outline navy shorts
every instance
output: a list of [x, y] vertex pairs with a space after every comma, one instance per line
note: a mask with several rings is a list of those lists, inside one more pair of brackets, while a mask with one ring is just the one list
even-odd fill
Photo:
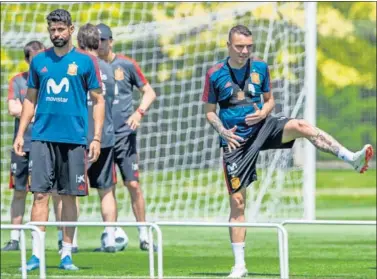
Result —
[[30, 190], [33, 192], [48, 193], [54, 188], [54, 184], [56, 184], [57, 193], [63, 195], [84, 196], [88, 195], [88, 189], [86, 171], [87, 162], [86, 145], [71, 144], [40, 141], [32, 141], [31, 155], [33, 159], [32, 177]]
[[284, 127], [287, 122], [291, 120], [290, 118], [282, 117], [273, 117], [269, 116], [264, 122], [260, 129], [250, 137], [246, 139], [246, 141], [242, 143], [240, 147], [235, 150], [229, 151], [228, 147], [223, 147], [223, 160], [224, 174], [229, 194], [234, 193], [245, 187], [248, 187], [252, 182], [257, 180], [256, 165], [257, 159], [260, 151], [271, 149], [283, 149], [292, 148], [295, 140], [282, 144], [282, 138]]
[[87, 172], [90, 184], [90, 187], [95, 188], [102, 189], [106, 189], [111, 187], [117, 183], [115, 166], [114, 159], [114, 154], [113, 147], [109, 147], [107, 148], [101, 148], [101, 152], [99, 157], [97, 161], [93, 163], [90, 163]]
[[116, 140], [114, 148], [115, 160], [116, 165], [118, 166], [123, 180], [124, 182], [131, 181], [139, 181], [139, 168], [138, 159], [136, 138], [136, 134], [132, 133], [127, 136], [116, 136]]
[[32, 163], [30, 152], [24, 152], [27, 154], [24, 156], [18, 156], [12, 149], [11, 156], [11, 166], [10, 173], [9, 188], [21, 191], [28, 191], [30, 186]]

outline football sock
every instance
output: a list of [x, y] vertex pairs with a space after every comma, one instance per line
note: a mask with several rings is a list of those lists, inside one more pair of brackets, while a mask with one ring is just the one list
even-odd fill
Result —
[[106, 227], [105, 230], [107, 234], [107, 237], [105, 243], [105, 247], [114, 246], [115, 246], [115, 227]]
[[62, 230], [58, 230], [58, 241], [62, 241], [63, 239], [63, 231]]
[[244, 251], [245, 246], [245, 242], [240, 242], [242, 243], [232, 243], [232, 248], [235, 260], [235, 266], [245, 266]]
[[66, 256], [68, 255], [71, 259], [72, 257], [71, 253], [72, 249], [72, 244], [70, 243], [64, 242], [63, 240], [62, 244], [63, 248], [62, 246], [61, 260], [62, 259]]
[[[32, 231], [32, 254], [36, 256], [39, 260], [41, 252], [40, 246], [40, 242], [38, 234], [38, 232], [34, 231]], [[45, 232], [41, 232], [41, 236], [44, 240], [45, 236]]]
[[141, 227], [138, 227], [139, 234], [139, 238], [140, 242], [145, 241], [149, 242], [148, 241], [148, 234], [147, 227], [145, 226]]
[[338, 153], [338, 158], [339, 158], [344, 161], [347, 162], [349, 162], [353, 160], [354, 156], [354, 152], [352, 152], [347, 149], [343, 147], [341, 147]]
[[19, 241], [20, 235], [20, 231], [18, 230], [11, 230], [11, 240]]

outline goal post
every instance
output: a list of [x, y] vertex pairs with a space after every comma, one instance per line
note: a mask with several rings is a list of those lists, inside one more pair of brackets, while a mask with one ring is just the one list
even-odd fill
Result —
[[[221, 156], [217, 135], [206, 121], [201, 99], [206, 71], [218, 61], [228, 56], [226, 44], [230, 27], [239, 24], [247, 25], [252, 31], [255, 47], [255, 55], [267, 62], [270, 68], [272, 88], [276, 104], [274, 115], [303, 118], [315, 123], [315, 13], [315, 3], [226, 2], [222, 3], [151, 2], [39, 3], [1, 3], [1, 200], [1, 219], [9, 221], [12, 192], [8, 189], [10, 164], [10, 153], [13, 135], [13, 119], [7, 114], [7, 92], [9, 79], [18, 72], [26, 70], [28, 65], [23, 61], [23, 45], [31, 40], [41, 40], [47, 47], [51, 46], [46, 27], [45, 19], [48, 13], [57, 8], [67, 9], [71, 13], [76, 29], [88, 22], [95, 24], [102, 22], [113, 28], [114, 50], [136, 60], [157, 94], [157, 99], [148, 112], [138, 132], [138, 148], [140, 160], [140, 179], [146, 203], [147, 221], [162, 220], [176, 221], [187, 220], [227, 221], [229, 213], [229, 199], [224, 181]], [[258, 181], [248, 188], [247, 215], [249, 223], [288, 219], [315, 219], [315, 154], [310, 146], [298, 142], [293, 150], [262, 151], [258, 160]], [[95, 221], [101, 219], [99, 198], [95, 190], [90, 190], [90, 196], [80, 199], [80, 219]], [[120, 222], [134, 220], [128, 192], [119, 181], [116, 192]], [[30, 213], [31, 195], [29, 195], [24, 219], [29, 221]], [[134, 95], [134, 106], [140, 101], [140, 95], [136, 89]], [[304, 164], [299, 159], [303, 151], [311, 156], [304, 156]], [[74, 33], [74, 45], [78, 33]], [[50, 220], [55, 220], [51, 212]]]
[[[306, 2], [305, 13], [306, 22], [305, 26], [306, 30], [305, 44], [306, 52], [307, 52], [305, 69], [306, 73], [305, 83], [306, 91], [306, 97], [304, 118], [312, 125], [316, 125], [316, 69], [317, 63], [316, 59], [317, 33], [316, 26], [317, 4], [316, 2]], [[314, 146], [306, 140], [304, 152], [305, 153], [303, 190], [304, 194], [304, 220], [316, 220], [315, 211], [315, 199], [316, 195], [315, 191], [316, 179], [316, 152]]]

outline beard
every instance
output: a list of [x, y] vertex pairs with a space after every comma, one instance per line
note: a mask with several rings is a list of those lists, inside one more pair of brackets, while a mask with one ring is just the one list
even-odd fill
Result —
[[52, 42], [55, 47], [62, 47], [66, 45], [68, 43], [69, 39], [69, 38], [65, 40], [65, 39], [58, 38], [56, 39], [51, 39]]

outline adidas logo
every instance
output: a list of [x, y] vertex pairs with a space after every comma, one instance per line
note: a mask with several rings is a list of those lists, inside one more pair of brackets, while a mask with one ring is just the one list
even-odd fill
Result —
[[48, 71], [48, 70], [46, 66], [44, 66], [41, 71], [41, 73], [49, 72]]

